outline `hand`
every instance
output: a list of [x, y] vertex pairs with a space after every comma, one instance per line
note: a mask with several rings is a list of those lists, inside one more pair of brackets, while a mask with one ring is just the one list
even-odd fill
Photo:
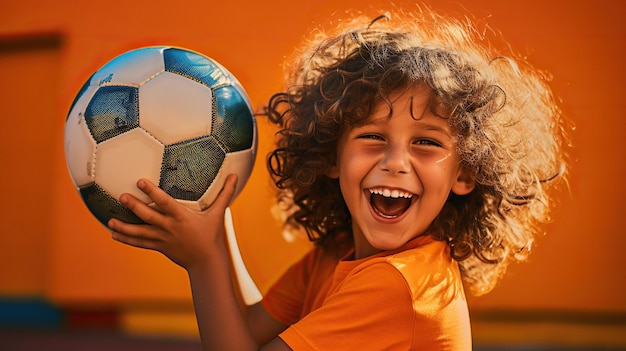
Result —
[[121, 194], [120, 203], [132, 211], [147, 224], [129, 224], [116, 219], [111, 219], [108, 223], [113, 239], [131, 246], [159, 251], [177, 264], [188, 270], [194, 266], [203, 264], [216, 249], [225, 251], [224, 232], [224, 213], [234, 194], [237, 180], [236, 175], [230, 175], [226, 180], [224, 186], [215, 201], [207, 210], [199, 212], [182, 205], [150, 181], [143, 179], [139, 180], [137, 184], [138, 188], [148, 195], [159, 210], [153, 208], [145, 204], [130, 194]]

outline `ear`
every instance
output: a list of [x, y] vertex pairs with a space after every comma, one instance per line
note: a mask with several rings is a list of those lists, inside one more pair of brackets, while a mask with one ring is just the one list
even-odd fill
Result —
[[475, 180], [473, 176], [468, 173], [465, 169], [461, 167], [457, 173], [457, 177], [451, 189], [454, 194], [459, 195], [466, 195], [470, 193], [475, 187]]
[[336, 164], [332, 166], [331, 166], [329, 170], [326, 173], [327, 176], [332, 179], [338, 179], [339, 177], [339, 168]]

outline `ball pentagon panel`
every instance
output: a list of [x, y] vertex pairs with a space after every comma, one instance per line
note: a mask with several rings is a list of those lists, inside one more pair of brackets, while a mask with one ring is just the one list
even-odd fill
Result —
[[216, 106], [212, 135], [222, 143], [226, 147], [229, 152], [245, 150], [253, 146], [255, 134], [255, 127], [253, 114], [244, 98], [237, 89], [232, 86], [224, 86], [214, 90]]
[[84, 115], [86, 123], [94, 139], [99, 143], [128, 131], [139, 126], [138, 88], [131, 86], [105, 86], [99, 88], [94, 94], [86, 108]]
[[236, 152], [227, 153], [215, 178], [209, 187], [198, 201], [193, 204], [188, 204], [188, 206], [193, 207], [197, 206], [196, 210], [204, 210], [210, 206], [216, 198], [228, 175], [231, 174], [237, 174], [239, 177], [233, 198], [236, 198], [243, 189], [248, 179], [253, 167], [256, 154], [256, 149], [252, 148], [247, 150]]
[[164, 66], [166, 71], [178, 74], [184, 76], [202, 83], [209, 87], [213, 88], [218, 86], [227, 85], [232, 83], [232, 75], [220, 65], [207, 57], [191, 51], [174, 48], [169, 48], [163, 51]]
[[196, 201], [202, 196], [214, 181], [225, 157], [226, 153], [214, 138], [208, 136], [196, 139], [177, 144], [166, 146], [163, 157], [159, 186], [171, 196], [179, 200]]
[[130, 210], [122, 205], [118, 200], [114, 198], [103, 189], [97, 183], [92, 183], [86, 186], [83, 186], [78, 189], [80, 195], [82, 199], [94, 216], [99, 222], [105, 226], [111, 218], [117, 218], [125, 222], [139, 224], [144, 222]]

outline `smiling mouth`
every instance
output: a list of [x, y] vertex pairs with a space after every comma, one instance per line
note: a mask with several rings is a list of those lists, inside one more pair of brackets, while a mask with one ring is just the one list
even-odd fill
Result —
[[389, 219], [394, 219], [406, 212], [413, 202], [414, 194], [405, 191], [385, 188], [370, 188], [370, 204], [375, 213], [384, 218]]

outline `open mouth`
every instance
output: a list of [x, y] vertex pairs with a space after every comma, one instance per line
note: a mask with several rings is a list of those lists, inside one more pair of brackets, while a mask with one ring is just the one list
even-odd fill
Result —
[[413, 200], [414, 194], [401, 190], [382, 188], [370, 188], [370, 204], [375, 213], [384, 218], [389, 219], [393, 219], [398, 217], [404, 213], [411, 205]]

